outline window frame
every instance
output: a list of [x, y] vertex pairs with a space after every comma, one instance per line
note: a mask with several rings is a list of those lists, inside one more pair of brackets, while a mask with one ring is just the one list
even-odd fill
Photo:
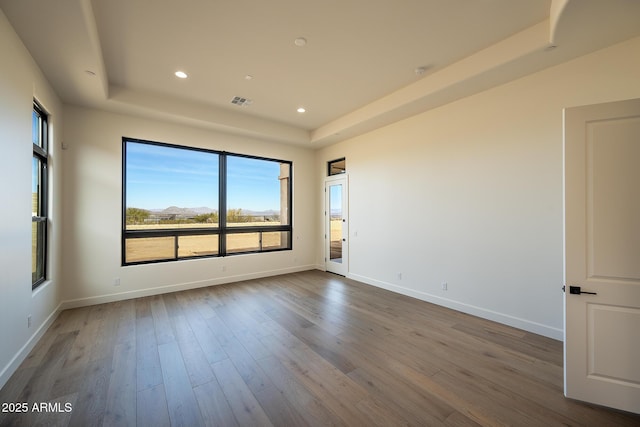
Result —
[[[213, 258], [246, 254], [292, 250], [293, 216], [293, 161], [201, 148], [126, 137], [122, 137], [122, 198], [121, 221], [122, 225], [121, 234], [121, 265], [125, 266], [169, 262], [203, 258]], [[152, 230], [127, 230], [126, 220], [127, 200], [126, 196], [127, 176], [127, 142], [166, 147], [214, 154], [218, 156], [218, 227], [168, 228]], [[227, 159], [232, 156], [274, 162], [289, 165], [289, 177], [287, 185], [288, 210], [287, 215], [287, 225], [227, 226]], [[173, 257], [167, 258], [127, 262], [126, 243], [128, 239], [149, 238], [155, 237], [174, 237]], [[218, 251], [214, 254], [187, 256], [179, 256], [179, 239], [183, 236], [195, 236], [198, 235], [218, 235]], [[237, 251], [231, 252], [227, 250], [227, 236], [244, 233], [259, 233], [260, 246], [257, 250]], [[271, 232], [287, 232], [287, 238], [282, 247], [264, 249], [262, 245], [262, 234]]]
[[[346, 173], [346, 158], [342, 157], [337, 159], [333, 160], [327, 162], [327, 176], [332, 176], [341, 175]], [[338, 168], [339, 172], [334, 172], [334, 165], [341, 163], [342, 162], [344, 162], [344, 167], [340, 168]]]
[[[33, 148], [32, 159], [39, 160], [38, 201], [37, 199], [38, 207], [37, 212], [32, 212], [32, 228], [34, 223], [38, 224], [43, 224], [42, 251], [37, 251], [37, 242], [35, 253], [32, 251], [32, 257], [35, 256], [35, 264], [37, 273], [37, 266], [41, 265], [42, 267], [40, 275], [34, 279], [32, 270], [32, 290], [34, 290], [47, 280], [48, 263], [48, 177], [49, 119], [48, 115], [42, 106], [34, 99], [32, 113], [32, 144]], [[38, 119], [38, 143], [33, 140], [34, 112]], [[34, 236], [32, 230], [32, 245], [37, 236]], [[32, 170], [32, 181], [33, 179], [33, 168]]]

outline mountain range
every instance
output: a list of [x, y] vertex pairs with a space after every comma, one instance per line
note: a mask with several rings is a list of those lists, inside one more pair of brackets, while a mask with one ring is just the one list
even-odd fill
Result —
[[[216, 212], [219, 210], [206, 207], [200, 207], [184, 208], [175, 206], [171, 206], [164, 209], [150, 209], [149, 212], [156, 214], [176, 215], [183, 216], [194, 216], [203, 214], [207, 214]], [[242, 213], [247, 215], [260, 216], [268, 216], [279, 215], [279, 212], [274, 210], [256, 211], [242, 209]]]

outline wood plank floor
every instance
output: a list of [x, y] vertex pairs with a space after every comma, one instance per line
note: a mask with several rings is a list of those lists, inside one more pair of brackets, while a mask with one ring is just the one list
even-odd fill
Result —
[[340, 425], [353, 426], [495, 426], [639, 426], [640, 416], [624, 413], [568, 400], [562, 396], [562, 343], [318, 271], [305, 272], [63, 311], [0, 393], [0, 403], [23, 402], [29, 406], [26, 413], [0, 413], [0, 425], [5, 426], [274, 426]]

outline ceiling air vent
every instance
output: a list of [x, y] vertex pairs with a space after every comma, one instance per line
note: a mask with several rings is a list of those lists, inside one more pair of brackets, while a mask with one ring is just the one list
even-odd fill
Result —
[[243, 97], [235, 96], [231, 101], [232, 104], [240, 106], [246, 106], [244, 107], [251, 105], [253, 101], [249, 99]]

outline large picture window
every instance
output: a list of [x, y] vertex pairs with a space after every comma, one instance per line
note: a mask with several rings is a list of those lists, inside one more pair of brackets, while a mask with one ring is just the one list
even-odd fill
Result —
[[127, 138], [123, 138], [123, 210], [122, 261], [123, 265], [194, 258], [291, 249], [291, 162], [173, 145]]
[[32, 169], [32, 289], [34, 289], [46, 280], [47, 264], [47, 230], [48, 214], [47, 191], [48, 135], [48, 123], [47, 116], [42, 108], [34, 102], [32, 114], [32, 144], [33, 148]]

